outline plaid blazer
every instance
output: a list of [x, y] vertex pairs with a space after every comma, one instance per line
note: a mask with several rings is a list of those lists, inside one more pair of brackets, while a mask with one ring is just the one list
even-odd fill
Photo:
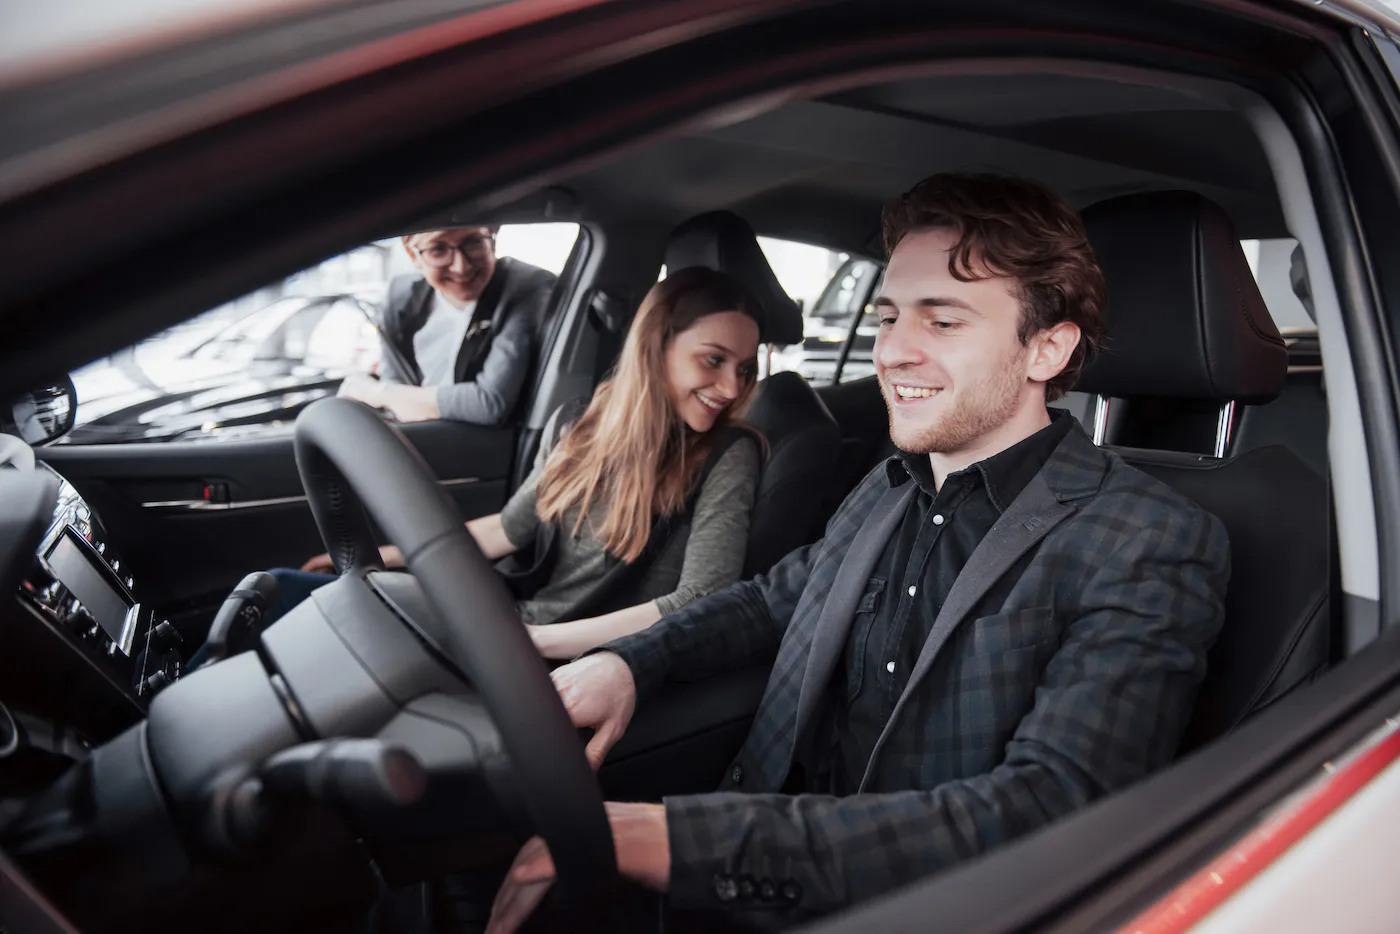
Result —
[[781, 927], [874, 896], [1020, 836], [1165, 766], [1173, 757], [1222, 620], [1230, 558], [1226, 534], [1219, 520], [1168, 487], [1099, 448], [1076, 425], [978, 546], [947, 596], [910, 678], [874, 750], [858, 795], [780, 795], [798, 744], [811, 726], [839, 662], [866, 582], [908, 504], [914, 485], [878, 466], [844, 502], [819, 542], [790, 554], [767, 574], [695, 602], [650, 629], [607, 645], [627, 661], [637, 682], [639, 704], [666, 679], [692, 680], [735, 667], [772, 661], [772, 672], [749, 735], [718, 793], [665, 799], [672, 859], [669, 907], [747, 912], [758, 927]]

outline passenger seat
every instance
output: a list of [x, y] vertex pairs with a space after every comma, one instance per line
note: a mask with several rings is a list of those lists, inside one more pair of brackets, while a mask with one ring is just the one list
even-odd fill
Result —
[[[762, 573], [794, 549], [821, 538], [825, 521], [821, 506], [829, 500], [841, 444], [840, 431], [826, 407], [799, 373], [777, 373], [761, 381], [746, 421], [763, 433], [769, 445], [751, 517], [745, 578]], [[733, 212], [719, 211], [696, 216], [674, 229], [663, 260], [670, 271], [698, 265], [720, 270], [740, 280], [758, 301], [761, 311], [761, 339], [770, 345], [783, 346], [802, 342], [803, 324], [800, 307], [786, 294], [765, 258], [750, 225]]]

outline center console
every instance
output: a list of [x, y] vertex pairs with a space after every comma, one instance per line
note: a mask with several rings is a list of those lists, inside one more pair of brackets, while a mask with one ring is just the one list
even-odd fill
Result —
[[138, 600], [136, 580], [111, 544], [101, 522], [72, 485], [41, 463], [35, 469], [51, 472], [59, 481], [59, 495], [51, 522], [37, 550], [33, 567], [19, 587], [20, 604], [43, 626], [33, 637], [50, 645], [34, 658], [50, 658], [59, 641], [137, 706], [143, 709], [149, 697], [181, 676], [180, 638], [169, 622], [155, 620], [150, 609]]

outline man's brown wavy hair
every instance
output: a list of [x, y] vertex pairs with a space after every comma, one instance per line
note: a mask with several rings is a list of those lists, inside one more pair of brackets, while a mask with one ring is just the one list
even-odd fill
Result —
[[1081, 338], [1064, 369], [1046, 384], [1046, 401], [1056, 400], [1073, 388], [1090, 357], [1101, 348], [1105, 335], [1101, 315], [1107, 298], [1105, 281], [1079, 214], [1058, 195], [1029, 180], [990, 174], [943, 173], [929, 177], [887, 205], [883, 213], [883, 239], [887, 257], [909, 233], [935, 229], [956, 230], [958, 240], [949, 254], [949, 273], [961, 282], [1002, 275], [1018, 282], [1022, 309], [1018, 336], [1024, 346], [1038, 332], [1068, 320], [1079, 326]]

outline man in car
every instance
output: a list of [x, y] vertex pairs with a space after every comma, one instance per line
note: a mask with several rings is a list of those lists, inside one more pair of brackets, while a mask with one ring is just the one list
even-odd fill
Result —
[[[883, 220], [889, 263], [877, 304], [881, 324], [873, 356], [898, 454], [868, 475], [833, 517], [822, 541], [791, 554], [765, 576], [733, 586], [555, 671], [556, 686], [576, 725], [596, 728], [587, 753], [597, 765], [664, 680], [694, 680], [759, 662], [773, 668], [749, 735], [718, 793], [669, 797], [661, 804], [609, 804], [619, 868], [624, 877], [664, 895], [668, 913], [744, 912], [746, 923], [779, 927], [864, 900], [1019, 837], [1168, 764], [1175, 751], [1222, 620], [1230, 552], [1222, 524], [1193, 503], [1094, 444], [1073, 418], [1046, 405], [1069, 389], [1101, 339], [1105, 284], [1079, 216], [1058, 197], [1026, 180], [942, 175], [927, 179], [887, 207]], [[494, 903], [492, 931], [509, 931], [530, 913], [553, 877], [547, 850], [537, 838], [523, 848]]]
[[380, 320], [384, 338], [378, 379], [355, 375], [343, 382], [339, 394], [389, 411], [404, 422], [445, 419], [483, 425], [501, 425], [510, 417], [529, 371], [538, 330], [555, 282], [553, 274], [517, 260], [495, 257], [495, 227], [474, 227], [429, 231], [403, 237], [403, 246], [421, 275], [400, 276], [391, 281]]

